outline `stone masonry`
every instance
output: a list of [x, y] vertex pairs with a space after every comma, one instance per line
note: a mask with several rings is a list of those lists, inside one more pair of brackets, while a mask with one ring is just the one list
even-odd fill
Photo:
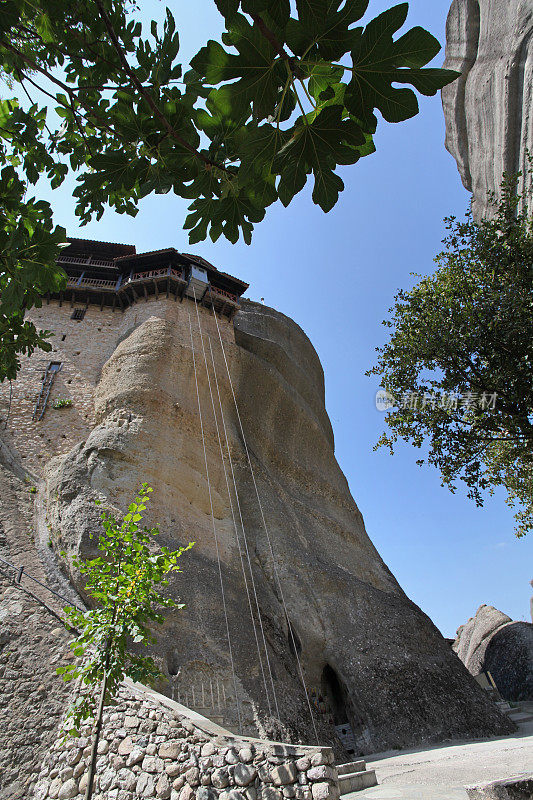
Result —
[[[4, 564], [0, 563], [0, 800], [28, 800], [45, 754], [56, 740], [58, 724], [64, 712], [71, 689], [55, 672], [56, 668], [67, 664], [73, 657], [67, 646], [68, 635], [58, 619], [24, 591], [14, 586]], [[0, 503], [0, 557], [8, 562], [24, 565], [28, 572], [44, 583], [46, 578], [33, 543], [31, 486], [9, 473], [0, 463], [0, 480], [2, 488]], [[24, 578], [21, 585], [44, 597], [45, 592], [38, 585]], [[56, 605], [53, 610], [61, 611]]]
[[[169, 800], [339, 800], [337, 769], [333, 766], [333, 753], [331, 748], [290, 745], [233, 736], [215, 724], [157, 693], [128, 681], [123, 685], [116, 703], [104, 709], [104, 722], [98, 752], [95, 800], [133, 800], [140, 798]], [[87, 723], [81, 731], [81, 737], [58, 740], [44, 762], [34, 796], [35, 800], [79, 800], [85, 791], [91, 747], [91, 724]]]
[[[8, 383], [0, 384], [0, 416], [7, 416], [11, 391], [11, 404], [8, 429], [4, 435], [11, 438], [25, 469], [38, 475], [50, 458], [68, 453], [73, 446], [87, 437], [96, 424], [95, 391], [101, 376], [103, 366], [123, 339], [150, 317], [166, 319], [177, 325], [185, 341], [189, 339], [188, 317], [183, 305], [178, 302], [151, 299], [133, 306], [123, 313], [104, 307], [101, 311], [97, 306], [89, 305], [82, 321], [70, 319], [74, 310], [85, 305], [53, 302], [34, 309], [26, 316], [39, 328], [52, 332], [52, 352], [37, 351], [31, 358], [22, 359], [22, 368], [11, 389]], [[50, 361], [60, 361], [62, 366], [54, 381], [45, 415], [41, 421], [32, 422], [31, 418], [44, 371]], [[213, 318], [202, 309], [202, 323], [209, 335], [217, 336]], [[219, 322], [223, 340], [234, 340], [232, 325], [224, 318]], [[72, 400], [72, 406], [55, 410], [52, 403], [58, 399]]]

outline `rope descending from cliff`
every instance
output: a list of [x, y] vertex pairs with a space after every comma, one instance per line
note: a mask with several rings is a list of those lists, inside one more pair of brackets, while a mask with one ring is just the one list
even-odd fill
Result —
[[[233, 501], [226, 466], [219, 424], [215, 407], [215, 403], [202, 329], [194, 287], [193, 290], [198, 328], [202, 347], [210, 397], [217, 435], [221, 459], [230, 506], [236, 542], [238, 548], [250, 613], [256, 644], [258, 658], [264, 685], [269, 714], [272, 715], [272, 711], [261, 652], [258, 634], [254, 617], [249, 587], [245, 569], [243, 554], [239, 537]], [[214, 374], [224, 429], [225, 425], [223, 415], [216, 370]], [[277, 700], [274, 689], [274, 699], [277, 707]], [[210, 340], [209, 342], [212, 357], [213, 353]], [[265, 642], [266, 657], [268, 662], [268, 655]], [[237, 503], [239, 503], [238, 496], [236, 492]], [[234, 483], [235, 493], [236, 488]]]
[[213, 300], [211, 294], [211, 305], [216, 324], [220, 346], [222, 351], [228, 379], [245, 451], [263, 524], [272, 561], [273, 572], [288, 625], [288, 632], [292, 642], [292, 648], [297, 661], [298, 669], [317, 743], [319, 745], [319, 738], [315, 718], [309, 696], [294, 634], [275, 560], [273, 547], [260, 496], [241, 418], [231, 376]]
[[239, 732], [242, 734], [242, 722], [240, 704], [237, 689], [237, 685], [233, 654], [227, 609], [221, 564], [218, 537], [216, 529], [211, 485], [209, 473], [205, 436], [201, 406], [195, 355], [191, 317], [188, 309], [188, 314], [195, 381], [203, 449], [209, 497], [212, 524], [217, 556], [218, 568], [222, 600], [228, 644], [229, 654], [232, 673], [237, 711]]
[[[270, 681], [277, 718], [280, 718], [278, 703], [268, 651], [261, 612], [258, 599], [246, 534], [231, 454], [227, 430], [224, 415], [212, 345], [209, 338], [211, 358], [217, 392], [226, 445], [227, 456], [230, 468], [244, 545], [256, 608]], [[270, 715], [272, 714], [266, 677], [262, 662], [260, 644], [254, 617], [250, 595], [247, 583], [246, 573], [235, 518], [234, 522], [236, 537], [238, 543], [244, 580], [247, 591], [251, 618], [255, 636], [259, 661], [261, 666], [266, 697]]]

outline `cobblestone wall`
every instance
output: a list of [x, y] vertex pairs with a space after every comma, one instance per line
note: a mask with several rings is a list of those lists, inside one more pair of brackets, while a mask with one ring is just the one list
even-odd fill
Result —
[[[163, 696], [129, 683], [122, 688], [117, 703], [105, 709], [104, 723], [98, 754], [95, 800], [135, 800], [139, 798], [157, 798], [161, 800], [319, 800], [339, 800], [337, 769], [333, 765], [333, 753], [330, 748], [308, 747], [235, 737], [216, 725]], [[59, 740], [44, 762], [35, 792], [35, 800], [61, 800], [81, 798], [85, 790], [91, 746], [91, 727], [88, 723], [79, 739]]]
[[[5, 564], [0, 563], [0, 800], [26, 800], [30, 797], [43, 757], [55, 740], [57, 726], [65, 708], [71, 688], [55, 673], [56, 667], [66, 664], [73, 655], [67, 647], [67, 634], [60, 622], [34, 599], [13, 585]], [[33, 498], [28, 486], [0, 463], [0, 557], [19, 566], [24, 565], [27, 571], [42, 582], [47, 581], [33, 544], [32, 512]], [[38, 594], [45, 595], [40, 586], [24, 578], [22, 584]], [[53, 609], [59, 613], [59, 605]], [[50, 602], [49, 594], [45, 599]]]
[[26, 800], [30, 795], [44, 754], [55, 741], [55, 730], [64, 711], [68, 690], [62, 679], [56, 676], [55, 669], [66, 662], [66, 632], [55, 619], [20, 591], [0, 579], [0, 800]]
[[[163, 298], [142, 300], [122, 312], [89, 304], [82, 321], [71, 319], [74, 308], [85, 308], [85, 305], [53, 302], [31, 310], [27, 316], [40, 329], [52, 331], [52, 352], [48, 353], [38, 350], [30, 357], [22, 359], [22, 369], [11, 387], [7, 381], [0, 385], [0, 417], [5, 418], [9, 412], [9, 430], [10, 442], [20, 454], [24, 467], [29, 471], [40, 475], [45, 464], [51, 457], [67, 453], [75, 444], [87, 438], [95, 423], [94, 394], [104, 365], [119, 343], [148, 318], [153, 316], [173, 322], [183, 334], [184, 342], [190, 342], [189, 319], [188, 312], [192, 314], [194, 331], [197, 326], [194, 306], [190, 300], [185, 299], [181, 302]], [[43, 374], [50, 361], [62, 362], [61, 371], [56, 375], [45, 414], [41, 421], [32, 421], [34, 406], [40, 391]], [[203, 332], [217, 340], [218, 336], [212, 312], [199, 306]], [[234, 340], [233, 323], [224, 317], [218, 321], [224, 340]], [[52, 402], [60, 398], [71, 400], [73, 405], [55, 410]]]

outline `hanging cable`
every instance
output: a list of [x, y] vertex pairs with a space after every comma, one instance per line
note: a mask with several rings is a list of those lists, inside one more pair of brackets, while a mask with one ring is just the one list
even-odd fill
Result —
[[211, 487], [208, 464], [206, 444], [201, 406], [195, 355], [191, 317], [188, 307], [187, 309], [189, 323], [195, 382], [203, 449], [208, 489], [213, 533], [215, 542], [223, 608], [224, 613], [230, 660], [236, 701], [239, 731], [242, 736], [242, 723], [234, 662], [225, 595], [222, 572], [218, 539], [215, 521]]
[[193, 291], [196, 310], [197, 321], [202, 347], [209, 390], [223, 469], [230, 505], [236, 540], [240, 558], [244, 581], [256, 644], [259, 662], [262, 675], [267, 703], [270, 716], [272, 712], [267, 684], [256, 626], [254, 618], [251, 598], [247, 580], [242, 550], [239, 538], [231, 490], [226, 468], [221, 435], [216, 412], [215, 404], [204, 341], [202, 329], [194, 287]]
[[214, 306], [213, 298], [211, 293], [211, 303], [217, 329], [220, 344], [226, 368], [229, 383], [246, 454], [252, 478], [263, 525], [267, 540], [272, 561], [273, 572], [288, 625], [288, 631], [291, 638], [301, 680], [309, 711], [317, 743], [319, 745], [318, 733], [314, 716], [306, 685], [300, 658], [299, 659], [298, 651], [284, 596], [283, 591], [276, 564], [271, 539], [259, 493], [251, 458], [247, 444], [246, 439], [230, 373], [226, 355]]
[[268, 650], [256, 587], [248, 544], [236, 482], [230, 448], [228, 435], [224, 416], [222, 408], [222, 404], [214, 357], [211, 341], [209, 340], [213, 369], [218, 397], [227, 451], [227, 457], [229, 462], [236, 501], [247, 559], [251, 580], [257, 614], [259, 622], [272, 691], [278, 719], [280, 718], [278, 702]]

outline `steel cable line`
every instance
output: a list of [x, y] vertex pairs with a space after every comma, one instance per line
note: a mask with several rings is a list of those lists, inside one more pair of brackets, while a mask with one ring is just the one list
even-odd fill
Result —
[[277, 568], [271, 539], [264, 512], [246, 439], [230, 373], [226, 355], [214, 306], [213, 299], [211, 293], [211, 299], [213, 314], [216, 324], [220, 344], [223, 355], [237, 417], [250, 470], [260, 512], [263, 526], [266, 536], [272, 560], [273, 571], [278, 588], [282, 604], [288, 625], [288, 630], [293, 646], [294, 653], [297, 661], [299, 672], [311, 719], [317, 743], [319, 743], [315, 719], [309, 697], [293, 631], [284, 596], [282, 587]]
[[242, 533], [247, 559], [255, 602], [269, 674], [278, 720], [280, 717], [279, 708], [268, 651], [262, 618], [257, 593], [255, 581], [243, 518], [237, 487], [231, 455], [227, 430], [223, 411], [213, 351], [210, 340], [209, 341], [214, 374], [225, 438], [227, 451], [227, 455], [230, 467], [236, 500]]
[[236, 701], [239, 730], [242, 736], [242, 722], [237, 687], [236, 677], [227, 610], [224, 587], [221, 564], [218, 538], [215, 521], [210, 478], [209, 473], [207, 454], [203, 421], [201, 406], [195, 355], [191, 317], [188, 309], [188, 315], [195, 381], [203, 449], [209, 498], [212, 524], [217, 556], [218, 568], [222, 600], [228, 642], [228, 646]]
[[[268, 689], [261, 653], [258, 635], [254, 618], [250, 592], [247, 580], [242, 550], [239, 538], [234, 506], [225, 462], [221, 435], [216, 412], [211, 380], [208, 365], [201, 324], [196, 297], [195, 291], [193, 286], [193, 291], [196, 309], [197, 319], [205, 365], [208, 384], [218, 441], [220, 453], [231, 511], [236, 540], [238, 548], [243, 576], [257, 649], [258, 657], [262, 675], [269, 712], [270, 716], [272, 713]], [[225, 430], [220, 394], [218, 392], [218, 396], [220, 407], [220, 411]], [[218, 390], [218, 383], [215, 371], [215, 381], [217, 381], [217, 392]], [[211, 355], [213, 355], [212, 347], [210, 342], [211, 351]]]

